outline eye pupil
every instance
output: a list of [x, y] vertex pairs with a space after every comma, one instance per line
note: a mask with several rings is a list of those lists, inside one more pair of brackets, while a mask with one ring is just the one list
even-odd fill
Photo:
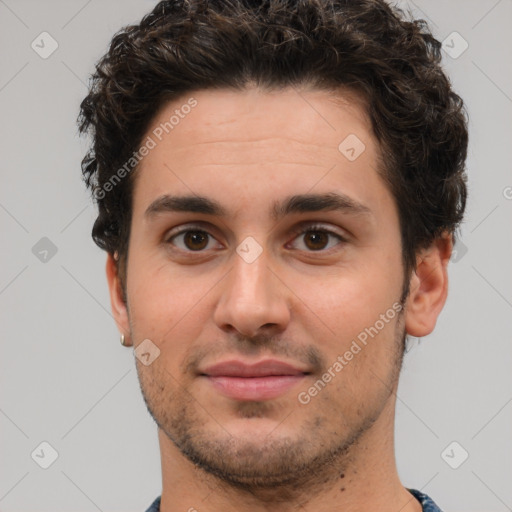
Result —
[[[189, 249], [194, 250], [200, 250], [206, 247], [208, 240], [205, 232], [200, 231], [189, 231], [185, 233], [184, 239], [185, 243]], [[199, 246], [195, 245], [198, 244]]]
[[[327, 245], [328, 241], [328, 234], [324, 232], [320, 231], [309, 231], [306, 235], [306, 244], [310, 249], [317, 250], [323, 249]], [[312, 245], [307, 242], [312, 241]]]

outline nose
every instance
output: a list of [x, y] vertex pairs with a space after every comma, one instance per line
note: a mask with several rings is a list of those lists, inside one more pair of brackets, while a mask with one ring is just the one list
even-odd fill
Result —
[[221, 295], [214, 313], [214, 321], [219, 328], [229, 331], [235, 330], [244, 336], [251, 337], [260, 334], [262, 330], [270, 331], [274, 334], [285, 330], [290, 320], [290, 314], [288, 289], [270, 268], [265, 251], [254, 261], [249, 263], [235, 253], [233, 267], [224, 280], [221, 290]]

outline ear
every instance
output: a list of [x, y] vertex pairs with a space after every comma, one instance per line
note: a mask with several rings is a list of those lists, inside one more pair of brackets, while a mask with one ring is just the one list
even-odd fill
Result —
[[129, 338], [130, 328], [127, 307], [123, 300], [121, 286], [117, 270], [116, 261], [112, 255], [108, 253], [106, 265], [106, 272], [110, 295], [112, 312], [118, 328], [121, 334], [124, 334], [125, 338], [125, 345], [131, 345], [131, 341]]
[[453, 236], [445, 231], [439, 238], [435, 239], [431, 246], [418, 254], [416, 270], [412, 274], [410, 282], [410, 293], [407, 300], [405, 318], [405, 327], [407, 334], [416, 337], [422, 337], [428, 335], [434, 330], [437, 319], [446, 301], [448, 290], [448, 280], [447, 267], [453, 248]]

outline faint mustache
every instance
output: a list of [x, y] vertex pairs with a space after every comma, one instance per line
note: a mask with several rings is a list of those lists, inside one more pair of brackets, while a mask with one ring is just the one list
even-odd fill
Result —
[[314, 345], [299, 345], [282, 337], [263, 335], [265, 334], [249, 337], [238, 334], [228, 339], [206, 345], [202, 344], [190, 350], [185, 359], [183, 367], [185, 373], [196, 373], [200, 363], [207, 357], [214, 361], [227, 355], [256, 356], [275, 358], [283, 357], [303, 364], [311, 369], [313, 373], [322, 373], [322, 369], [327, 367], [325, 359], [322, 354]]

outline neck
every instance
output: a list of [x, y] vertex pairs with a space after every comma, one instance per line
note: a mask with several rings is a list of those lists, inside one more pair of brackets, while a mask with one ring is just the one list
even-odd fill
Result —
[[311, 475], [307, 482], [295, 482], [288, 487], [249, 489], [235, 488], [192, 464], [179, 450], [160, 428], [158, 432], [161, 452], [163, 487], [160, 512], [196, 511], [201, 512], [237, 512], [241, 510], [248, 512], [290, 512], [299, 509], [303, 512], [341, 511], [346, 512], [363, 512], [376, 509], [382, 512], [421, 512], [421, 505], [402, 485], [397, 474], [394, 450], [394, 401], [392, 396], [379, 418], [347, 451], [334, 459], [323, 475]]

